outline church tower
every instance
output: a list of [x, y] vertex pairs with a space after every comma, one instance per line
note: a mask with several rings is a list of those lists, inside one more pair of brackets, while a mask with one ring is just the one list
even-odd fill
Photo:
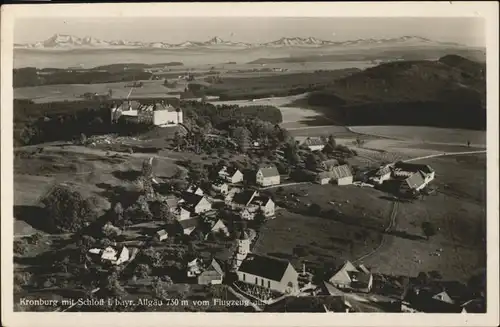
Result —
[[237, 270], [243, 261], [247, 256], [250, 252], [250, 240], [247, 233], [246, 232], [244, 226], [242, 226], [240, 235], [239, 236], [237, 240], [236, 249], [233, 260], [233, 270]]

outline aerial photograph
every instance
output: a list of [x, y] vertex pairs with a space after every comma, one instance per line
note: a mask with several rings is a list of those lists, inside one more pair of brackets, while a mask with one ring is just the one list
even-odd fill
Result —
[[469, 314], [486, 313], [486, 29], [483, 17], [223, 17], [64, 17], [16, 18], [14, 27], [13, 96], [14, 177], [13, 300], [15, 312], [158, 312], [445, 313]]

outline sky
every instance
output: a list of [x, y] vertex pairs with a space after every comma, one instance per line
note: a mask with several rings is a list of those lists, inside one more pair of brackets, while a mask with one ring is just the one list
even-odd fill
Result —
[[227, 17], [179, 17], [115, 18], [20, 18], [15, 21], [14, 32], [15, 43], [30, 43], [45, 40], [56, 33], [73, 35], [79, 37], [90, 36], [105, 40], [116, 40], [120, 39], [132, 41], [180, 43], [187, 40], [196, 41], [205, 41], [216, 36], [225, 40], [255, 43], [272, 41], [284, 37], [307, 37], [311, 36], [325, 40], [342, 41], [363, 38], [382, 38], [415, 35], [438, 41], [454, 42], [474, 46], [485, 46], [485, 22], [479, 18], [441, 18], [437, 17], [415, 18], [378, 18], [316, 17], [312, 18], [248, 17], [233, 18]]

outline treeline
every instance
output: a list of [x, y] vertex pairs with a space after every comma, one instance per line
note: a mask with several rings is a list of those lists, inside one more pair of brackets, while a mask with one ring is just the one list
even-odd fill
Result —
[[87, 70], [83, 71], [61, 70], [44, 71], [29, 67], [27, 68], [14, 69], [13, 74], [13, 88], [22, 87], [63, 84], [83, 84], [108, 83], [141, 80], [148, 80], [152, 75], [151, 73], [140, 70], [121, 70], [117, 71]]
[[214, 127], [218, 129], [224, 129], [228, 125], [243, 119], [254, 118], [274, 124], [278, 124], [282, 122], [283, 117], [281, 111], [277, 108], [273, 106], [248, 106], [242, 107], [235, 105], [220, 105], [216, 106], [211, 104], [197, 101], [184, 101], [182, 107], [186, 116], [202, 124], [207, 121]]
[[382, 64], [338, 80], [332, 85], [318, 92], [311, 93], [308, 98], [309, 105], [325, 107], [329, 109], [329, 116], [339, 124], [352, 125], [413, 125], [456, 128], [479, 129], [484, 130], [486, 126], [486, 91], [485, 66], [458, 56], [446, 56], [436, 61], [401, 61]]

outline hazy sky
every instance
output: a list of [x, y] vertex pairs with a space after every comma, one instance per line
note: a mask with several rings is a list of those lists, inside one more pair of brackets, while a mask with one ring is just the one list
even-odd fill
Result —
[[81, 37], [90, 36], [106, 40], [124, 39], [131, 41], [159, 41], [173, 43], [179, 43], [187, 40], [204, 41], [215, 36], [227, 40], [247, 42], [265, 42], [290, 36], [307, 37], [312, 36], [327, 40], [340, 41], [361, 38], [376, 38], [395, 37], [407, 35], [416, 35], [439, 41], [447, 41], [480, 46], [485, 46], [485, 31], [484, 20], [477, 18], [348, 18], [343, 17], [307, 18], [278, 18], [274, 17], [242, 18], [211, 18], [175, 17], [149, 18], [63, 18], [41, 18], [19, 19], [15, 22], [14, 37], [16, 43], [28, 43], [45, 40], [56, 33], [73, 35]]

